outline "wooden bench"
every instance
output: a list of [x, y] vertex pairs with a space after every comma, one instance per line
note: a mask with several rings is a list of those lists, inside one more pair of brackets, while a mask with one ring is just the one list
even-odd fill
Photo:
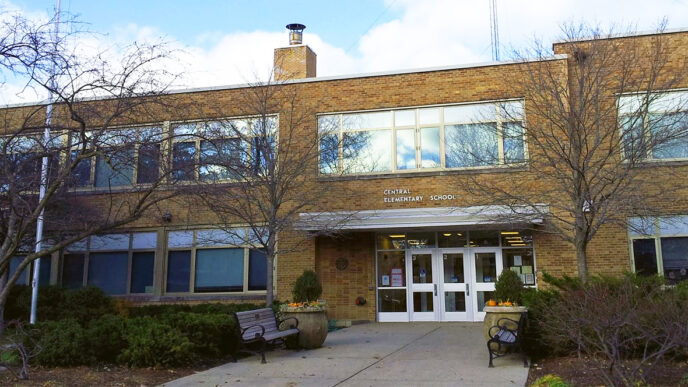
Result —
[[[298, 326], [298, 320], [292, 317], [282, 320], [278, 320], [274, 312], [271, 308], [259, 309], [234, 313], [239, 331], [240, 343], [242, 347], [246, 348], [248, 344], [256, 343], [260, 345], [261, 362], [266, 364], [265, 355], [265, 349], [267, 344], [273, 344], [277, 342], [283, 343], [285, 338], [292, 335], [298, 335], [299, 331]], [[280, 330], [282, 323], [289, 320], [293, 320], [288, 329]], [[256, 351], [248, 351], [254, 353]]]
[[489, 367], [493, 367], [493, 359], [506, 355], [510, 350], [513, 351], [521, 352], [523, 357], [524, 367], [528, 367], [527, 357], [522, 347], [523, 336], [527, 319], [527, 312], [522, 312], [519, 321], [507, 318], [500, 318], [495, 326], [490, 327], [488, 334], [490, 338], [487, 343], [487, 346], [490, 357], [489, 362]]

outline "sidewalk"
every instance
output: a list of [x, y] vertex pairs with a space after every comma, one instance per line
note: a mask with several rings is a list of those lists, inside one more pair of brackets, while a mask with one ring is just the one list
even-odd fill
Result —
[[372, 323], [354, 326], [330, 333], [324, 346], [320, 349], [299, 351], [277, 350], [266, 353], [268, 364], [260, 364], [259, 356], [252, 356], [167, 383], [170, 387], [200, 385], [208, 386], [223, 385], [296, 386], [522, 386], [526, 383], [528, 369], [524, 368], [520, 355], [513, 355], [495, 360], [495, 368], [488, 369], [488, 356], [481, 323]]

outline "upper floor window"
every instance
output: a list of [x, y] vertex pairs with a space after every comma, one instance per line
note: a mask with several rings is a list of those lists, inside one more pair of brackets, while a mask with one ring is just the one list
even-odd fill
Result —
[[107, 130], [100, 133], [90, 132], [71, 134], [69, 141], [70, 156], [73, 160], [80, 155], [89, 154], [91, 150], [95, 152], [95, 156], [82, 158], [72, 172], [73, 185], [77, 187], [87, 187], [92, 186], [98, 188], [129, 186], [136, 184], [152, 183], [157, 180], [160, 174], [161, 160], [161, 143], [163, 136], [163, 128], [159, 126]]
[[623, 96], [618, 99], [619, 121], [625, 158], [629, 160], [665, 160], [688, 159], [688, 91], [671, 92]]
[[190, 181], [194, 180], [209, 181], [239, 179], [256, 170], [262, 164], [266, 154], [265, 144], [271, 144], [277, 130], [277, 116], [266, 116], [268, 117], [178, 124], [173, 126], [172, 149], [172, 177], [178, 181]]
[[318, 122], [320, 141], [320, 173], [325, 174], [343, 173], [356, 174], [470, 168], [513, 164], [523, 162], [526, 157], [523, 124], [523, 101], [507, 101], [505, 102], [453, 105], [369, 112], [319, 115]]

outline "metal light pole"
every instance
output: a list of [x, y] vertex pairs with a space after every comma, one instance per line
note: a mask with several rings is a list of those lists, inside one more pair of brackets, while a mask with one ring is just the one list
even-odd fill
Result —
[[[32, 292], [30, 318], [30, 324], [36, 323], [36, 315], [38, 291], [41, 257], [35, 260], [32, 283]], [[43, 144], [47, 152], [51, 140], [50, 127], [52, 119], [53, 103], [53, 94], [50, 90], [48, 98], [48, 104], [46, 107], [46, 123], [43, 135]], [[48, 169], [49, 159], [47, 153], [42, 158], [40, 189], [39, 190], [39, 203], [43, 200], [48, 182]], [[37, 220], [36, 237], [35, 252], [40, 252], [42, 248], [44, 213], [44, 207], [40, 213]], [[57, 41], [59, 37], [59, 25], [61, 0], [57, 0], [55, 28], [55, 49], [57, 49]], [[51, 72], [51, 88], [55, 88], [55, 64], [53, 60]]]

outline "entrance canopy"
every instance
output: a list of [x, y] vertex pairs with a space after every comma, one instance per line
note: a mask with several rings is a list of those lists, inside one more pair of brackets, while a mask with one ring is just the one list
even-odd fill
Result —
[[426, 227], [437, 227], [479, 225], [512, 225], [543, 224], [543, 215], [547, 214], [549, 210], [547, 205], [539, 204], [534, 206], [487, 206], [453, 207], [415, 208], [406, 209], [368, 210], [353, 212], [323, 212], [301, 213], [297, 229], [310, 231], [327, 230], [362, 230], [395, 229]]

